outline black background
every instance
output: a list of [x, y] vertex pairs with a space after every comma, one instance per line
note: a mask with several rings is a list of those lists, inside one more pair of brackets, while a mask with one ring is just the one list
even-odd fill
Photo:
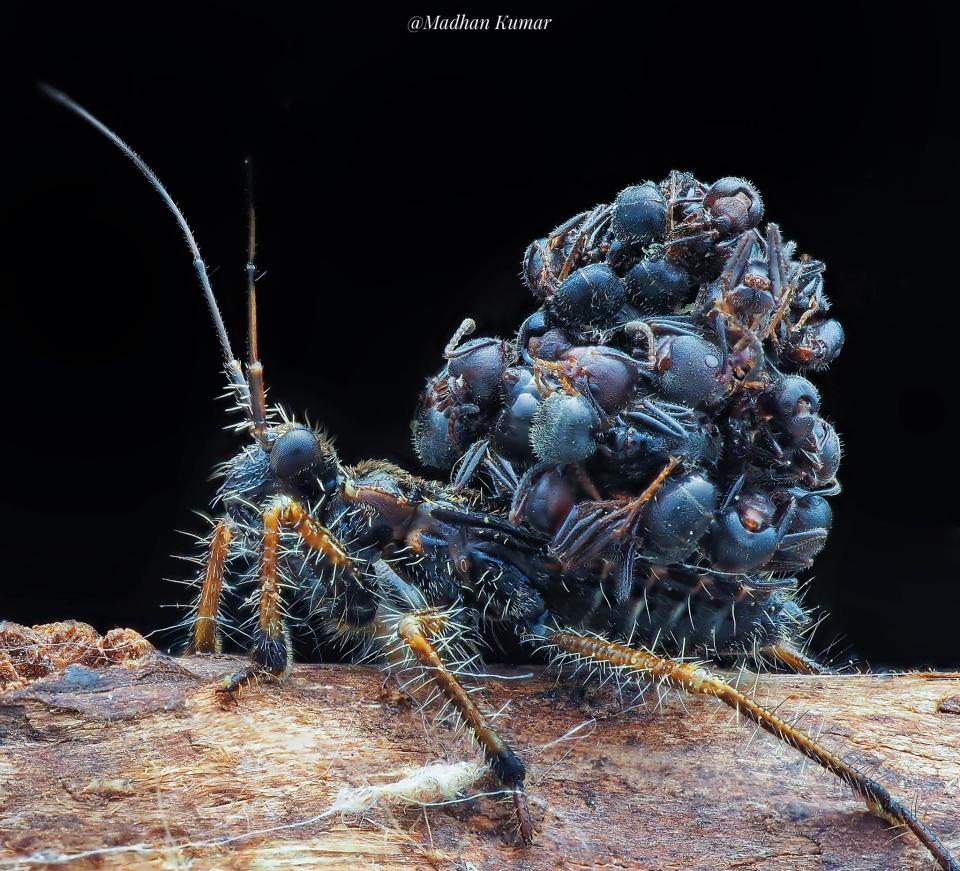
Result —
[[[244, 153], [252, 150], [257, 167], [262, 354], [273, 399], [328, 426], [347, 462], [380, 455], [415, 468], [408, 425], [422, 380], [439, 366], [441, 348], [463, 315], [475, 316], [483, 332], [509, 335], [533, 304], [517, 276], [526, 243], [575, 212], [611, 198], [625, 185], [685, 168], [708, 180], [733, 173], [753, 179], [785, 234], [828, 265], [827, 287], [849, 339], [835, 368], [816, 379], [846, 447], [831, 542], [816, 563], [809, 599], [831, 615], [816, 640], [874, 666], [960, 665], [960, 524], [953, 410], [957, 404], [957, 136], [949, 129], [957, 92], [947, 77], [948, 26], [916, 6], [896, 21], [878, 22], [870, 5], [795, 8], [674, 4], [675, 9], [533, 11], [555, 19], [546, 33], [407, 32], [408, 17], [442, 12], [426, 7], [388, 13], [357, 5], [337, 12], [208, 3], [131, 11], [130, 5], [15, 7], [5, 49], [2, 316], [2, 617], [31, 623], [66, 618], [152, 630], [177, 619], [159, 606], [178, 594], [162, 577], [184, 577], [189, 568], [168, 556], [191, 547], [174, 529], [203, 530], [192, 509], [203, 509], [214, 491], [208, 472], [238, 444], [223, 427], [218, 351], [184, 245], [156, 194], [104, 139], [33, 90], [41, 77], [74, 96], [140, 150], [193, 222], [238, 351], [243, 341]], [[526, 14], [509, 6], [488, 13]]]

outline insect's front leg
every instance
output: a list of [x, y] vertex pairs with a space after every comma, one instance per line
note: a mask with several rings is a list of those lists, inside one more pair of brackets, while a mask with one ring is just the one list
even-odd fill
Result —
[[222, 641], [219, 624], [220, 601], [229, 549], [234, 534], [233, 525], [229, 519], [223, 518], [215, 525], [209, 544], [209, 551], [205, 565], [203, 582], [191, 629], [191, 636], [185, 652], [189, 654], [204, 654], [221, 653]]
[[225, 677], [217, 691], [233, 695], [250, 683], [262, 680], [279, 683], [288, 676], [292, 665], [292, 649], [290, 635], [285, 619], [280, 566], [281, 533], [285, 528], [297, 532], [305, 546], [316, 553], [337, 572], [353, 573], [357, 571], [356, 563], [336, 535], [315, 519], [303, 505], [289, 498], [281, 498], [263, 511], [261, 522], [261, 551], [259, 569], [259, 598], [257, 619], [250, 656], [252, 661], [250, 665]]

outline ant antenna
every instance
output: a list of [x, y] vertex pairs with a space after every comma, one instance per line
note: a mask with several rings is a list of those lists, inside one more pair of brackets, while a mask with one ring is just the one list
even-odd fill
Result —
[[254, 436], [265, 451], [269, 451], [271, 445], [267, 438], [267, 415], [262, 362], [259, 361], [256, 295], [256, 269], [255, 265], [256, 243], [256, 219], [255, 210], [252, 160], [249, 154], [245, 159], [248, 190], [248, 254], [245, 268], [247, 279], [248, 327], [248, 349], [247, 376], [249, 387], [250, 410], [252, 419]]
[[212, 289], [206, 267], [193, 234], [183, 214], [154, 172], [132, 148], [98, 119], [64, 93], [42, 82], [37, 86], [47, 96], [83, 119], [105, 136], [136, 166], [160, 195], [175, 217], [185, 238], [193, 258], [193, 263], [209, 308], [224, 356], [226, 372], [233, 386], [239, 390], [245, 399], [248, 395], [248, 387], [239, 362], [233, 354], [227, 332]]

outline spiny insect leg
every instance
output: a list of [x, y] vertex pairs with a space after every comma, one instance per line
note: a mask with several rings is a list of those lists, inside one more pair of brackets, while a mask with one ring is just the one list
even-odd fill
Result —
[[210, 544], [201, 591], [196, 615], [186, 653], [220, 653], [222, 641], [218, 628], [218, 616], [224, 577], [224, 568], [233, 534], [230, 521], [223, 519], [215, 525]]
[[556, 630], [548, 632], [544, 640], [562, 653], [644, 675], [667, 686], [695, 695], [710, 696], [730, 707], [839, 778], [864, 800], [869, 810], [892, 824], [909, 827], [945, 871], [960, 871], [960, 864], [952, 857], [943, 843], [914, 813], [903, 801], [892, 796], [884, 786], [857, 770], [806, 733], [787, 722], [700, 664], [672, 659], [597, 636], [579, 634], [571, 631]]
[[260, 568], [259, 613], [251, 655], [253, 661], [251, 665], [224, 678], [219, 687], [220, 692], [233, 694], [252, 682], [264, 679], [281, 683], [289, 674], [292, 663], [292, 648], [288, 629], [284, 620], [280, 573], [278, 564], [281, 529], [286, 528], [296, 531], [308, 547], [322, 554], [325, 560], [335, 567], [352, 569], [354, 562], [343, 545], [334, 534], [313, 518], [305, 507], [293, 500], [283, 499], [267, 509], [262, 516], [262, 548]]
[[803, 651], [791, 644], [784, 642], [763, 648], [762, 654], [768, 656], [799, 674], [808, 674], [821, 675], [836, 674], [835, 670], [818, 661]]
[[289, 634], [282, 615], [282, 600], [278, 562], [283, 505], [278, 504], [265, 511], [262, 518], [262, 536], [259, 587], [259, 612], [251, 654], [252, 664], [224, 678], [217, 690], [222, 693], [235, 694], [251, 683], [264, 680], [280, 682], [288, 676], [292, 663], [292, 652]]
[[522, 840], [527, 843], [532, 842], [533, 830], [524, 786], [525, 768], [523, 764], [496, 731], [446, 664], [430, 638], [443, 628], [437, 622], [446, 620], [445, 616], [433, 610], [405, 614], [397, 624], [397, 634], [419, 663], [430, 671], [441, 691], [456, 708], [482, 748], [486, 759], [496, 777], [512, 794]]

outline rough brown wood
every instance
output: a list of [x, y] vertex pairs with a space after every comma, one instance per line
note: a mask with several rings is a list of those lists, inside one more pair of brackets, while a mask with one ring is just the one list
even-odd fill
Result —
[[[234, 657], [169, 660], [150, 655], [139, 663], [95, 668], [75, 664], [0, 696], [0, 867], [45, 867], [59, 856], [98, 852], [69, 862], [69, 868], [469, 868], [816, 869], [927, 869], [933, 864], [909, 834], [898, 839], [848, 792], [769, 736], [732, 721], [730, 712], [702, 699], [667, 698], [660, 709], [618, 710], [605, 690], [582, 695], [537, 670], [531, 681], [491, 681], [481, 696], [492, 711], [510, 702], [497, 720], [524, 753], [531, 772], [528, 782], [539, 842], [527, 850], [509, 843], [509, 805], [487, 797], [425, 812], [375, 808], [365, 819], [328, 818], [296, 828], [245, 835], [319, 815], [343, 785], [361, 785], [401, 767], [472, 757], [472, 751], [443, 728], [427, 726], [419, 710], [383, 674], [369, 668], [329, 665], [297, 665], [287, 686], [252, 688], [237, 707], [224, 709], [211, 691], [211, 679], [235, 667]], [[917, 799], [928, 821], [954, 850], [960, 849], [960, 719], [951, 701], [960, 695], [960, 675], [911, 674], [889, 677], [822, 677], [762, 676], [756, 693], [784, 714], [803, 715], [803, 723], [830, 744], [862, 755], [900, 795]], [[209, 844], [230, 836], [245, 836], [228, 844]]]

